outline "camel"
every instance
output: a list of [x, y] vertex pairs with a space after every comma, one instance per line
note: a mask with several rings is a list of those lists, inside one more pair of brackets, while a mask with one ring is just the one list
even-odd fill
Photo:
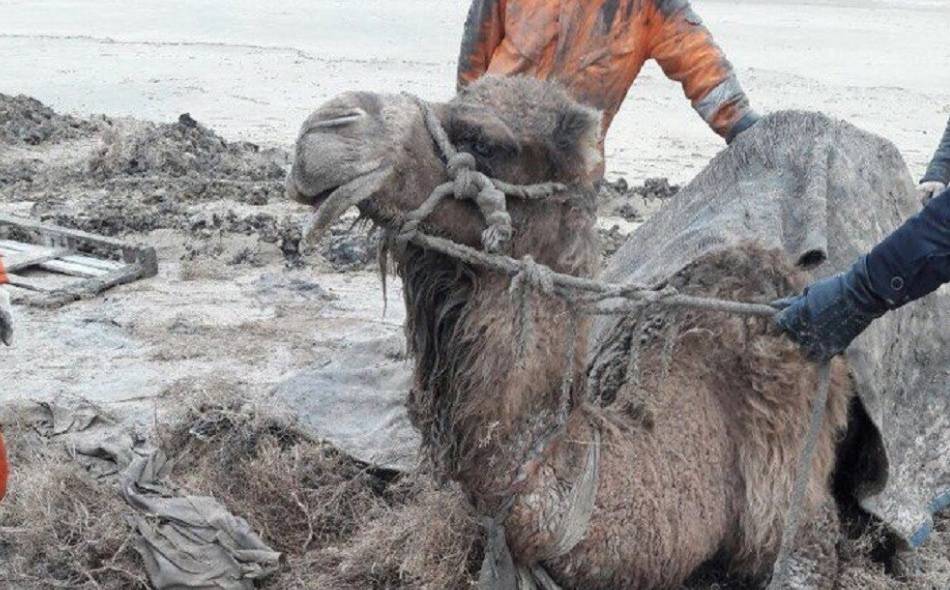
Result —
[[[422, 432], [424, 449], [442, 476], [457, 481], [479, 514], [500, 518], [514, 562], [530, 567], [538, 563], [561, 588], [674, 589], [706, 563], [719, 562], [738, 575], [765, 581], [778, 552], [818, 369], [765, 320], [647, 306], [637, 316], [639, 380], [625, 383], [626, 356], [588, 363], [590, 320], [555, 293], [532, 288], [527, 307], [511, 294], [511, 278], [408, 243], [392, 251], [407, 307], [406, 335], [414, 361], [414, 385], [406, 403], [414, 426]], [[457, 149], [473, 155], [481, 172], [510, 183], [558, 182], [568, 186], [568, 200], [507, 200], [513, 230], [508, 253], [517, 260], [528, 256], [562, 274], [595, 278], [601, 262], [596, 229], [596, 192], [589, 173], [599, 165], [600, 114], [575, 102], [559, 85], [520, 77], [487, 77], [431, 108]], [[396, 234], [434, 188], [448, 180], [441, 155], [427, 129], [419, 104], [409, 96], [347, 93], [321, 106], [303, 123], [287, 185], [288, 197], [336, 217], [347, 204], [357, 204], [361, 215]], [[793, 546], [793, 569], [805, 587], [830, 588], [835, 572], [836, 513], [829, 489], [837, 439], [846, 422], [851, 388], [844, 364], [833, 364], [831, 391], [809, 476], [802, 528]], [[696, 262], [676, 277], [681, 292], [763, 302], [799, 291], [806, 279], [777, 256], [750, 246]], [[448, 198], [418, 226], [424, 232], [479, 249], [485, 222], [474, 203]], [[596, 489], [581, 531], [570, 530], [582, 481], [595, 461]], [[565, 383], [569, 388], [569, 406], [562, 407]], [[519, 334], [526, 321], [530, 337]]]

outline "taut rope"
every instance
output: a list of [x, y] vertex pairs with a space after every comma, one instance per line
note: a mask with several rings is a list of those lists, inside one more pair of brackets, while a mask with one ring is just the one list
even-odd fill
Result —
[[[556, 199], [562, 202], [567, 200], [564, 194], [568, 187], [559, 183], [545, 183], [529, 185], [514, 185], [490, 178], [477, 170], [474, 156], [456, 149], [429, 105], [416, 97], [412, 97], [420, 108], [426, 127], [443, 156], [450, 181], [438, 186], [417, 209], [407, 214], [396, 237], [397, 244], [413, 243], [418, 246], [444, 254], [469, 264], [504, 273], [520, 282], [519, 275], [527, 283], [547, 291], [547, 284], [541, 285], [531, 277], [544, 277], [544, 282], [552, 285], [559, 296], [574, 303], [587, 304], [580, 310], [599, 315], [630, 313], [631, 307], [596, 305], [600, 301], [619, 298], [633, 301], [638, 306], [655, 303], [671, 307], [681, 307], [761, 317], [772, 317], [778, 310], [767, 304], [739, 302], [679, 294], [674, 288], [653, 289], [638, 285], [618, 285], [556, 272], [527, 258], [520, 261], [505, 255], [512, 234], [511, 219], [507, 211], [505, 196], [528, 200]], [[482, 235], [483, 251], [442, 238], [425, 234], [418, 228], [443, 200], [450, 197], [474, 201], [488, 224]]]

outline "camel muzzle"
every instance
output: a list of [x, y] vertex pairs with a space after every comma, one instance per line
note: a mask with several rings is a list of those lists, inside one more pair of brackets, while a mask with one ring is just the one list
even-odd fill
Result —
[[291, 193], [290, 186], [292, 178], [288, 181], [288, 196], [316, 207], [316, 212], [307, 224], [304, 230], [301, 244], [305, 248], [312, 248], [320, 239], [329, 226], [343, 215], [345, 211], [366, 201], [383, 188], [393, 169], [391, 165], [383, 165], [346, 183], [334, 189], [329, 189], [311, 198], [302, 201]]

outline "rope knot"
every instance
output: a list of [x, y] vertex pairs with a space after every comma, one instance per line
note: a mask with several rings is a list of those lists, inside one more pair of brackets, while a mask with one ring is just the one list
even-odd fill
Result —
[[544, 294], [549, 295], [554, 294], [554, 272], [548, 267], [538, 263], [529, 255], [525, 255], [521, 261], [521, 269], [512, 280], [509, 290], [513, 293], [519, 293], [528, 288], [532, 288]]
[[447, 171], [450, 178], [455, 179], [462, 170], [473, 171], [477, 169], [477, 164], [473, 155], [467, 152], [458, 152], [448, 158], [447, 165]]
[[513, 234], [511, 218], [508, 212], [505, 193], [498, 189], [488, 182], [478, 193], [475, 199], [476, 204], [484, 217], [488, 226], [482, 233], [482, 245], [488, 253], [502, 253], [507, 251]]
[[449, 158], [447, 164], [447, 173], [452, 180], [455, 198], [462, 200], [475, 200], [483, 186], [490, 184], [487, 178], [477, 171], [475, 158], [467, 152], [458, 152]]

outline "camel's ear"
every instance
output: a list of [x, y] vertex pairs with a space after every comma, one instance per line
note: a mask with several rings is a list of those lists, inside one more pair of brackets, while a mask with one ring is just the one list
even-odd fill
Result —
[[598, 111], [581, 106], [577, 106], [558, 115], [558, 119], [554, 132], [554, 145], [562, 154], [575, 156], [583, 161], [587, 170], [592, 171], [601, 164], [602, 158], [600, 147], [602, 114]]

